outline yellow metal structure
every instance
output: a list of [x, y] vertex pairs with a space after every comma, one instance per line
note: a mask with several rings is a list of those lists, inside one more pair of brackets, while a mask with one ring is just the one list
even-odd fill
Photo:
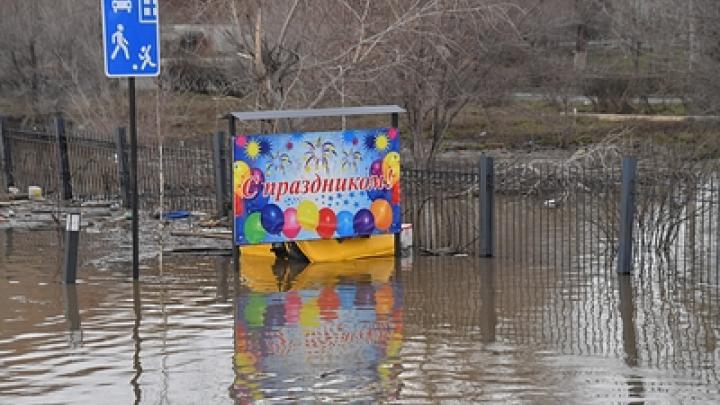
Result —
[[318, 288], [328, 285], [335, 285], [341, 278], [366, 277], [373, 283], [387, 283], [392, 275], [395, 267], [395, 262], [393, 257], [372, 258], [346, 262], [306, 263], [295, 263], [285, 260], [279, 260], [274, 257], [245, 255], [240, 257], [240, 272], [244, 283], [252, 292], [267, 293]]
[[[319, 263], [336, 262], [369, 258], [392, 256], [394, 253], [394, 234], [388, 234], [386, 235], [378, 235], [365, 238], [357, 238], [341, 240], [332, 239], [322, 240], [300, 241], [295, 242], [298, 247], [311, 263]], [[275, 254], [271, 250], [271, 245], [267, 244], [251, 245], [240, 247], [241, 256], [245, 257], [247, 256], [266, 257], [274, 258]]]

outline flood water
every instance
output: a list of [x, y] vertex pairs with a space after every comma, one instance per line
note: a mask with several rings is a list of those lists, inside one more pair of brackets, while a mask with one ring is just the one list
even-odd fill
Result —
[[[646, 278], [638, 275], [623, 278], [606, 266], [577, 268], [486, 259], [419, 257], [396, 264], [394, 260], [372, 260], [341, 264], [301, 266], [278, 265], [266, 260], [242, 260], [242, 276], [233, 273], [228, 257], [166, 256], [143, 263], [140, 283], [131, 282], [129, 264], [118, 262], [82, 268], [75, 288], [59, 284], [61, 255], [57, 233], [5, 231], [0, 232], [0, 404], [243, 403], [262, 400], [269, 402], [476, 402], [585, 403], [680, 402], [717, 403], [720, 399], [720, 304], [717, 284], [672, 281], [668, 272]], [[84, 261], [100, 258], [113, 247], [91, 235], [83, 235]]]

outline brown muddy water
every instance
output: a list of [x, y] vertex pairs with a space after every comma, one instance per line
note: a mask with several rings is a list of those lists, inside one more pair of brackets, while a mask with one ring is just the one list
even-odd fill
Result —
[[283, 266], [261, 261], [243, 261], [242, 277], [236, 277], [226, 257], [167, 256], [144, 261], [140, 284], [131, 282], [128, 263], [106, 259], [103, 251], [118, 250], [91, 235], [83, 235], [84, 260], [99, 259], [81, 269], [76, 287], [59, 285], [61, 252], [56, 232], [1, 231], [0, 236], [0, 404], [244, 403], [249, 402], [389, 402], [412, 403], [460, 402], [593, 403], [717, 403], [720, 399], [720, 308], [717, 285], [672, 278], [667, 271], [653, 277], [618, 277], [610, 266], [589, 266], [581, 269], [484, 259], [421, 257], [403, 261], [397, 269], [393, 260], [376, 260], [320, 266]]

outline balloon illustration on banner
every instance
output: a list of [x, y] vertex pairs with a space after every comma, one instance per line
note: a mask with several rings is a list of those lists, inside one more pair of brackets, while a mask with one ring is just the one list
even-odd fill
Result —
[[234, 212], [236, 217], [241, 216], [244, 214], [244, 201], [241, 197], [241, 196], [238, 192], [234, 192]]
[[393, 218], [392, 209], [390, 205], [386, 200], [382, 199], [376, 199], [371, 205], [370, 210], [374, 218], [374, 223], [376, 228], [382, 231], [386, 231], [390, 227]]
[[249, 177], [250, 173], [250, 169], [248, 165], [242, 161], [235, 161], [233, 164], [233, 170], [234, 190], [238, 190], [241, 189], [243, 182]]
[[254, 198], [248, 199], [245, 200], [245, 207], [248, 213], [252, 213], [261, 211], [264, 206], [268, 203], [270, 197], [263, 196], [262, 187], [260, 189]]
[[399, 182], [400, 176], [400, 157], [399, 153], [395, 152], [390, 152], [384, 157], [382, 165], [382, 170], [387, 182], [391, 186], [393, 186]]
[[260, 194], [263, 190], [264, 176], [261, 170], [254, 167], [251, 171], [251, 182], [248, 188], [248, 194], [246, 198], [252, 199]]
[[[386, 199], [390, 198], [390, 194], [387, 190], [383, 189], [375, 189], [371, 190], [368, 190], [367, 193], [370, 200], [375, 200], [380, 198], [384, 198]], [[379, 159], [372, 162], [370, 166], [369, 172], [370, 176], [383, 176], [383, 161]]]
[[263, 227], [268, 233], [276, 235], [282, 231], [284, 223], [284, 216], [283, 212], [277, 205], [273, 204], [269, 204], [262, 208], [261, 215], [261, 222]]
[[399, 204], [400, 200], [400, 185], [401, 184], [397, 183], [393, 186], [392, 190], [391, 201], [392, 199], [392, 204]]
[[373, 161], [370, 167], [370, 175], [382, 175], [383, 166], [383, 162], [380, 160], [377, 160]]
[[392, 210], [394, 223], [398, 225], [399, 226], [401, 226], [400, 222], [401, 214], [401, 209], [400, 205], [393, 205]]
[[298, 205], [297, 214], [299, 223], [302, 228], [306, 230], [315, 231], [318, 224], [319, 219], [319, 215], [318, 210], [316, 204], [308, 200], [304, 200]]
[[[236, 221], [234, 240], [239, 245], [305, 240], [353, 237], [397, 232], [401, 229], [400, 206], [400, 135], [395, 127], [331, 132], [302, 132], [262, 135], [242, 135], [234, 138], [233, 187], [233, 208]], [[276, 169], [278, 156], [283, 156], [283, 170]]]
[[288, 238], [295, 238], [300, 232], [301, 228], [298, 222], [297, 215], [297, 210], [294, 208], [287, 208], [284, 213], [284, 223], [282, 233]]
[[353, 221], [353, 214], [348, 211], [342, 211], [337, 214], [337, 231], [338, 236], [343, 237], [349, 237], [354, 234]]
[[319, 212], [319, 223], [317, 227], [317, 233], [323, 238], [330, 238], [334, 235], [337, 225], [337, 219], [335, 214], [333, 210], [329, 208], [322, 208]]
[[251, 243], [258, 243], [262, 241], [265, 237], [266, 233], [262, 226], [261, 221], [261, 214], [258, 212], [254, 212], [248, 216], [245, 222], [244, 227], [244, 233], [247, 240]]
[[360, 235], [367, 235], [371, 234], [374, 228], [374, 220], [373, 215], [371, 211], [363, 208], [358, 211], [355, 215], [353, 221], [353, 226], [356, 233]]

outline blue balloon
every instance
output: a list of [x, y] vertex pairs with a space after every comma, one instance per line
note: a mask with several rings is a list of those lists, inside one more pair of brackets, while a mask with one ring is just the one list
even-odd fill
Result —
[[236, 240], [236, 244], [241, 244], [246, 243], [248, 242], [244, 240], [243, 232], [242, 231], [244, 228], [245, 217], [241, 216], [237, 217], [235, 217], [235, 223], [236, 235], [237, 239]]
[[254, 198], [245, 200], [245, 208], [247, 212], [246, 215], [248, 215], [254, 212], [259, 212], [268, 204], [269, 198], [268, 196], [263, 196], [262, 189]]
[[342, 211], [337, 214], [337, 224], [336, 233], [341, 237], [349, 237], [354, 235], [353, 218], [353, 213], [346, 211]]
[[284, 215], [282, 210], [277, 205], [273, 204], [269, 204], [264, 206], [261, 210], [261, 223], [263, 227], [268, 233], [277, 235], [282, 231], [284, 223]]
[[341, 308], [348, 310], [355, 310], [354, 303], [356, 292], [356, 286], [353, 284], [339, 284], [336, 288], [337, 293], [340, 301]]
[[394, 233], [400, 232], [402, 227], [401, 208], [399, 204], [396, 204], [392, 206], [393, 216], [393, 221], [391, 227], [391, 231]]
[[371, 201], [374, 201], [381, 198], [390, 201], [392, 196], [390, 190], [380, 189], [376, 189], [374, 190], [368, 190], [367, 193], [368, 196]]

